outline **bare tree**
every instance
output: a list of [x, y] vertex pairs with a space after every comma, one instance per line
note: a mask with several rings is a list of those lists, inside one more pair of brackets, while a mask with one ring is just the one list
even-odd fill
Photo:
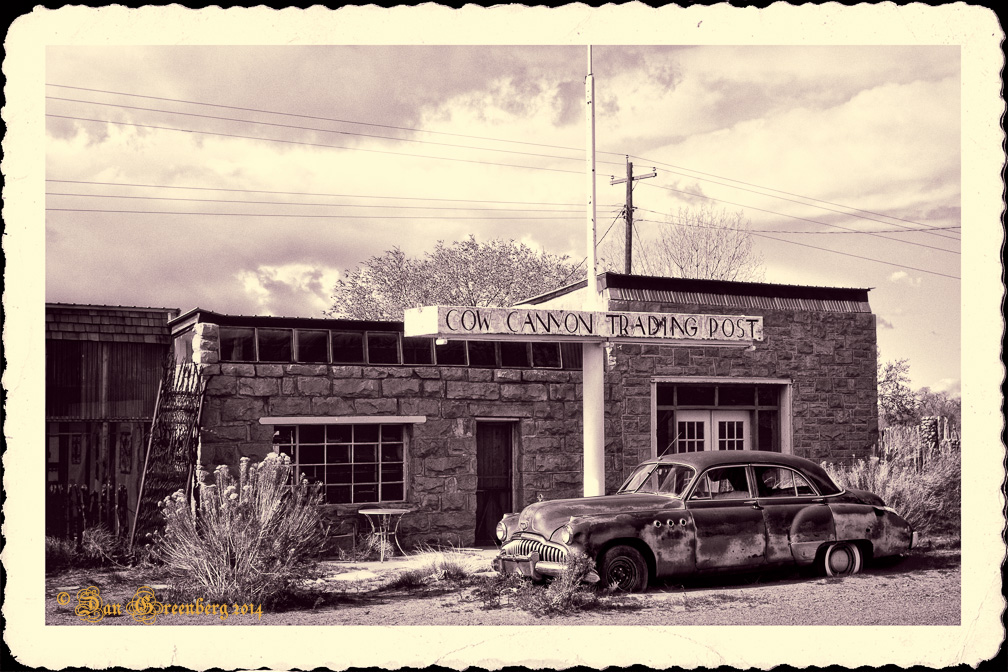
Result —
[[[680, 208], [677, 215], [668, 215], [665, 222], [644, 236], [641, 227], [635, 227], [633, 250], [633, 273], [642, 275], [738, 281], [760, 281], [764, 278], [763, 259], [753, 248], [750, 224], [741, 211], [732, 213], [704, 207], [699, 209]], [[617, 230], [604, 235], [597, 248], [598, 269], [625, 273], [624, 260], [625, 236]]]
[[371, 258], [346, 272], [334, 287], [333, 306], [326, 315], [359, 319], [402, 319], [404, 309], [426, 305], [508, 306], [559, 287], [574, 277], [575, 266], [565, 257], [537, 251], [512, 240], [496, 239], [481, 243], [472, 237], [446, 245], [441, 241], [421, 258], [410, 258], [397, 247]]
[[741, 211], [730, 213], [724, 210], [717, 211], [709, 206], [696, 209], [680, 208], [677, 215], [669, 215], [656, 240], [649, 246], [641, 246], [642, 270], [648, 274], [675, 277], [737, 281], [758, 281], [763, 279], [763, 259], [753, 248], [750, 224]]

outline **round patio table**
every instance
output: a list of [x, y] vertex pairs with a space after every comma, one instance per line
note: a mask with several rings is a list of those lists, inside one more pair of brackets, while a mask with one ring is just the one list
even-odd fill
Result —
[[[411, 509], [397, 508], [369, 508], [359, 510], [360, 514], [365, 516], [370, 523], [373, 534], [380, 539], [380, 561], [384, 563], [386, 542], [392, 542], [404, 556], [405, 553], [399, 544], [397, 537], [397, 530], [402, 518]], [[390, 544], [391, 553], [395, 553]]]

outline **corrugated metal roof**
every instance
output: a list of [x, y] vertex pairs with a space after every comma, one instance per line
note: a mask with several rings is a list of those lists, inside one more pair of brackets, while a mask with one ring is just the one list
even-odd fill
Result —
[[[765, 283], [644, 276], [606, 272], [598, 276], [602, 287], [609, 292], [609, 300], [660, 303], [688, 304], [721, 307], [754, 308], [805, 311], [843, 312], [871, 312], [868, 300], [868, 288], [822, 287]], [[583, 280], [530, 299], [526, 303], [535, 305], [551, 301], [587, 286], [587, 282]]]
[[744, 308], [757, 308], [775, 310], [815, 311], [826, 312], [857, 312], [870, 313], [871, 309], [867, 301], [845, 300], [818, 298], [800, 298], [715, 294], [716, 293], [628, 288], [610, 288], [610, 300], [658, 303], [665, 303]]

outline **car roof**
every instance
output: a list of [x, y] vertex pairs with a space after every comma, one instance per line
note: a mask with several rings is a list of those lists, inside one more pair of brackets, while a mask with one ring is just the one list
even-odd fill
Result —
[[706, 451], [670, 454], [663, 455], [654, 461], [664, 463], [678, 463], [690, 465], [702, 469], [712, 466], [721, 465], [757, 463], [772, 463], [799, 468], [818, 467], [815, 462], [796, 456], [777, 452], [744, 450], [722, 450], [720, 451]]

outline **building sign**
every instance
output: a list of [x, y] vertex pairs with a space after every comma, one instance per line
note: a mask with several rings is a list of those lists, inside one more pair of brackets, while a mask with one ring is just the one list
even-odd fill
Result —
[[667, 340], [690, 341], [745, 342], [763, 341], [763, 318], [759, 316], [611, 311], [578, 311], [555, 309], [430, 306], [406, 310], [405, 315], [405, 336], [436, 336], [446, 338], [499, 338], [503, 336], [519, 336], [527, 340]]

